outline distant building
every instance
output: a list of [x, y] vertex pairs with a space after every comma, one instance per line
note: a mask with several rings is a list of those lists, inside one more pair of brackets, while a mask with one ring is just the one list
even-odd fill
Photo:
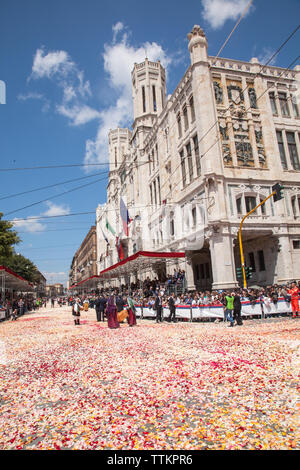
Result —
[[38, 272], [39, 279], [35, 283], [36, 289], [35, 287], [36, 294], [37, 296], [41, 296], [41, 297], [46, 295], [46, 283], [47, 281], [44, 275], [39, 271]]
[[48, 297], [53, 297], [51, 296], [57, 297], [55, 296], [60, 296], [64, 295], [65, 289], [63, 285], [64, 284], [57, 283], [55, 284], [46, 286], [46, 293]]
[[97, 254], [96, 231], [96, 226], [92, 226], [89, 231], [79, 248], [76, 252], [73, 258], [70, 269], [69, 274], [69, 285], [70, 287], [75, 284], [82, 280], [97, 274]]

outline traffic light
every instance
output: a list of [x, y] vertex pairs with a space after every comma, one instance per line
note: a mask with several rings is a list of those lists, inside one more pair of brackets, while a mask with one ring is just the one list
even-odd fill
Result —
[[276, 184], [272, 186], [272, 191], [273, 193], [275, 190], [275, 194], [273, 194], [273, 198], [274, 202], [275, 202], [283, 198], [284, 198], [283, 189], [284, 189], [283, 186], [280, 185], [280, 183], [276, 183]]
[[251, 279], [252, 277], [252, 271], [253, 271], [252, 267], [245, 267], [245, 273], [246, 279]]
[[236, 268], [236, 275], [237, 279], [242, 279], [243, 277], [243, 272], [242, 267], [238, 267], [240, 268]]

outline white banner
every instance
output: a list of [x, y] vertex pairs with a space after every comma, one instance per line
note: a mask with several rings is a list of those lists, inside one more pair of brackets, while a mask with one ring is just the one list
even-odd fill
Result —
[[[291, 313], [292, 311], [290, 303], [285, 301], [283, 298], [279, 298], [277, 304], [270, 303], [268, 304], [263, 303], [262, 306], [258, 300], [253, 306], [249, 301], [242, 302], [241, 316], [262, 316], [262, 307], [264, 315], [268, 315], [286, 313]], [[224, 318], [224, 307], [221, 305], [206, 305], [194, 307], [190, 307], [189, 305], [180, 305], [176, 307], [176, 318], [196, 319], [203, 318]], [[156, 317], [156, 311], [147, 306], [143, 308], [143, 317]], [[170, 314], [169, 308], [165, 307], [163, 309], [163, 317], [167, 318]], [[136, 308], [136, 316], [141, 318], [141, 307], [139, 304]]]

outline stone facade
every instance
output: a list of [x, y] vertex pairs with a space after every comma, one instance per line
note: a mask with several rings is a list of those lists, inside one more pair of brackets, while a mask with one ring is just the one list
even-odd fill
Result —
[[[165, 251], [186, 251], [185, 263], [164, 266], [163, 272], [144, 273], [145, 276], [172, 273], [175, 267], [186, 269], [188, 289], [203, 288], [223, 289], [237, 286], [236, 267], [240, 266], [238, 231], [242, 217], [269, 195], [275, 182], [280, 182], [284, 187], [284, 199], [276, 202], [271, 198], [244, 222], [242, 234], [245, 262], [253, 268], [252, 284], [282, 283], [300, 277], [300, 111], [297, 103], [300, 93], [300, 65], [291, 70], [272, 66], [262, 66], [255, 57], [249, 62], [207, 56], [207, 40], [200, 26], [195, 26], [188, 36], [191, 64], [172, 95], [167, 98], [165, 72], [160, 62], [145, 61], [135, 65], [132, 74], [134, 117], [132, 129], [114, 129], [109, 135], [110, 170], [106, 203], [98, 207], [96, 212], [97, 228], [98, 273], [119, 261], [116, 238], [121, 242], [125, 258], [138, 250]], [[125, 236], [120, 218], [120, 197], [126, 203], [131, 220], [129, 236]], [[115, 233], [106, 229], [107, 220]]]
[[96, 230], [96, 226], [92, 226], [89, 231], [73, 258], [69, 274], [69, 287], [87, 278], [97, 274], [97, 247]]

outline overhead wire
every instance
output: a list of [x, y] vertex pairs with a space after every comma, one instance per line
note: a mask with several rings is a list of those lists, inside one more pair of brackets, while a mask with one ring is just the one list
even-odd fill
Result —
[[1, 197], [0, 196], [0, 200], [3, 200], [8, 199], [26, 194], [43, 190], [69, 183], [85, 179], [87, 179], [108, 173], [109, 173], [109, 169], [108, 171], [97, 173], [95, 173], [92, 175], [85, 176], [73, 179], [67, 180], [57, 183], [45, 186], [43, 186], [33, 189], [5, 196]]
[[[110, 163], [108, 162], [98, 162], [100, 163], [86, 164], [69, 164], [55, 165], [41, 166], [27, 167], [7, 168], [0, 168], [0, 172], [19, 171], [33, 170], [50, 169], [64, 168], [77, 167], [99, 166], [103, 165], [109, 167]], [[115, 162], [119, 165], [123, 164], [125, 162], [123, 161], [119, 162]], [[147, 163], [148, 163], [148, 161], [146, 162], [141, 162], [142, 164]]]
[[[6, 216], [34, 206], [42, 203], [61, 196], [69, 193], [83, 188], [89, 186], [98, 182], [106, 180], [106, 176], [105, 178], [101, 178], [83, 185], [73, 188], [70, 189], [61, 193], [51, 196], [48, 197], [42, 200], [40, 200], [12, 211], [7, 212], [2, 215]], [[138, 162], [137, 165], [140, 166], [146, 163], [148, 163], [148, 161], [146, 162]], [[133, 165], [130, 163], [129, 161], [129, 165]], [[128, 165], [128, 163], [125, 164]]]

